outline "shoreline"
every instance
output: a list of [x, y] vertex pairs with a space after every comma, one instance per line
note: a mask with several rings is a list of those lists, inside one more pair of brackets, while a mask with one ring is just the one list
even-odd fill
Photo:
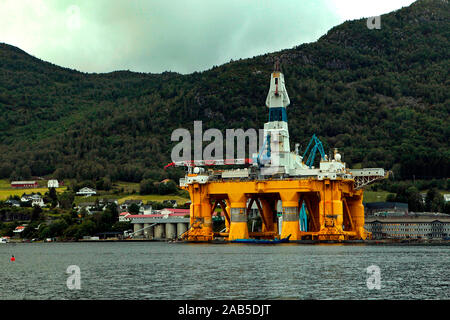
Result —
[[[381, 240], [345, 240], [341, 241], [329, 240], [301, 240], [289, 241], [288, 243], [274, 244], [262, 244], [271, 246], [276, 245], [291, 245], [295, 244], [300, 245], [322, 245], [326, 244], [335, 245], [337, 244], [342, 245], [351, 245], [388, 246], [450, 246], [450, 240], [430, 240], [385, 239]], [[38, 241], [26, 241], [11, 239], [8, 243], [71, 243], [93, 243], [116, 242], [163, 242], [173, 244], [219, 244], [237, 245], [224, 240], [215, 240], [207, 242], [174, 241], [163, 239], [105, 239], [93, 240], [89, 239], [71, 240], [63, 241], [65, 240], [59, 240], [47, 242], [42, 240]], [[258, 244], [249, 243], [245, 245], [262, 245]]]

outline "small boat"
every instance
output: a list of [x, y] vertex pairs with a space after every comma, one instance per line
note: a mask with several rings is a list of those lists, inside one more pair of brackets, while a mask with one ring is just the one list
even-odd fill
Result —
[[229, 242], [233, 243], [238, 243], [257, 244], [269, 244], [288, 243], [289, 241], [289, 239], [291, 235], [290, 235], [285, 238], [281, 239], [270, 240], [252, 239], [236, 239]]

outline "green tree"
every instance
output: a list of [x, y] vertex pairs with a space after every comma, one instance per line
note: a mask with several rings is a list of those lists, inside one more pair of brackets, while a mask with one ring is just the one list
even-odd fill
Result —
[[39, 222], [33, 222], [29, 224], [28, 225], [21, 234], [21, 237], [24, 238], [28, 239], [30, 238], [34, 238], [38, 237], [39, 233], [38, 230]]
[[59, 195], [59, 199], [60, 207], [64, 209], [72, 209], [74, 200], [75, 199], [75, 195], [73, 192], [69, 191], [66, 191]]
[[170, 181], [166, 182], [162, 182], [158, 184], [158, 193], [161, 195], [172, 194], [176, 192], [177, 190], [177, 186], [174, 181]]
[[63, 214], [62, 213], [61, 217], [68, 225], [72, 225], [75, 221], [75, 220], [72, 214], [67, 212]]
[[445, 202], [442, 194], [435, 188], [430, 188], [432, 189], [429, 189], [426, 195], [425, 202], [425, 207], [426, 211], [431, 212], [442, 212], [444, 208]]
[[418, 212], [420, 212], [424, 210], [424, 206], [422, 197], [420, 193], [417, 188], [413, 187], [409, 187], [406, 192], [407, 196], [408, 204], [409, 211]]
[[53, 208], [57, 206], [58, 202], [58, 198], [56, 190], [54, 187], [50, 187], [52, 188], [49, 188], [49, 192], [48, 195], [50, 199], [51, 203], [51, 207]]
[[131, 222], [125, 221], [116, 221], [112, 227], [112, 231], [119, 231], [121, 232], [132, 229], [132, 225]]
[[96, 229], [96, 225], [95, 224], [92, 220], [89, 219], [85, 219], [79, 226], [78, 231], [76, 234], [76, 238], [80, 239], [81, 238], [84, 236], [89, 236], [93, 235]]
[[132, 203], [128, 208], [128, 212], [131, 214], [138, 214], [140, 209], [138, 205], [136, 203]]
[[105, 177], [101, 179], [99, 179], [96, 183], [96, 189], [101, 190], [109, 191], [112, 187], [112, 183], [110, 178], [109, 177]]
[[396, 195], [391, 193], [389, 193], [386, 198], [386, 201], [389, 202], [396, 202]]
[[42, 239], [62, 236], [65, 230], [68, 226], [68, 224], [62, 219], [58, 219], [53, 222], [47, 226], [40, 230], [39, 234]]
[[73, 224], [66, 228], [63, 234], [65, 238], [81, 239], [80, 238], [80, 226], [77, 224]]
[[445, 202], [444, 207], [444, 213], [449, 214], [450, 214], [450, 202]]
[[88, 217], [88, 209], [87, 211], [86, 207], [82, 207], [80, 210], [79, 214], [82, 219], [86, 217], [87, 215]]
[[118, 218], [119, 213], [118, 210], [119, 209], [118, 207], [114, 202], [112, 202], [108, 204], [105, 211], [107, 210], [112, 213], [112, 218], [115, 222]]
[[155, 186], [155, 180], [151, 179], [145, 179], [140, 182], [140, 189], [139, 193], [142, 195], [153, 194], [157, 192], [157, 188]]
[[38, 205], [34, 205], [33, 208], [31, 215], [31, 221], [36, 221], [40, 220], [42, 211], [42, 208]]

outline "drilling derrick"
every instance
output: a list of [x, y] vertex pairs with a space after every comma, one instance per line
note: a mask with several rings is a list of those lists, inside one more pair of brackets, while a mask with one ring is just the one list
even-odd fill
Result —
[[[345, 163], [336, 148], [332, 159], [328, 159], [318, 138], [314, 135], [303, 156], [298, 155], [298, 146], [293, 153], [290, 149], [287, 110], [290, 101], [285, 85], [284, 77], [277, 60], [274, 70], [271, 74], [269, 91], [265, 103], [269, 112], [269, 119], [264, 125], [264, 140], [259, 152], [248, 159], [188, 161], [175, 162], [170, 165], [187, 167], [187, 174], [180, 182], [180, 187], [188, 191], [191, 199], [190, 214], [190, 229], [183, 235], [187, 241], [210, 241], [220, 237], [230, 241], [241, 239], [279, 239], [287, 238], [291, 241], [307, 239], [316, 240], [363, 240], [371, 236], [364, 228], [363, 186], [387, 176], [383, 168], [371, 168], [356, 170], [347, 169]], [[248, 213], [255, 204], [262, 221], [261, 230], [256, 232], [249, 231], [248, 222]], [[212, 226], [212, 218], [217, 208], [221, 209], [225, 217], [225, 230], [221, 232], [214, 232]], [[312, 166], [317, 149], [320, 154], [320, 163], [318, 168]], [[228, 164], [244, 166], [238, 169], [223, 169]], [[219, 171], [205, 166], [220, 167]], [[306, 154], [311, 146], [310, 155]]]

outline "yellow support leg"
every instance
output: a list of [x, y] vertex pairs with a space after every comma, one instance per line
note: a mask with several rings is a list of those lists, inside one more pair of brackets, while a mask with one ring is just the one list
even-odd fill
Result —
[[228, 195], [230, 203], [230, 228], [228, 240], [245, 239], [249, 239], [247, 220], [247, 212], [246, 203], [247, 199], [244, 193], [229, 193]]
[[291, 192], [284, 191], [286, 192], [280, 193], [283, 208], [282, 227], [281, 234], [281, 238], [287, 238], [290, 234], [290, 240], [301, 240], [299, 218], [298, 206], [299, 200], [299, 194], [296, 192], [289, 191]]

